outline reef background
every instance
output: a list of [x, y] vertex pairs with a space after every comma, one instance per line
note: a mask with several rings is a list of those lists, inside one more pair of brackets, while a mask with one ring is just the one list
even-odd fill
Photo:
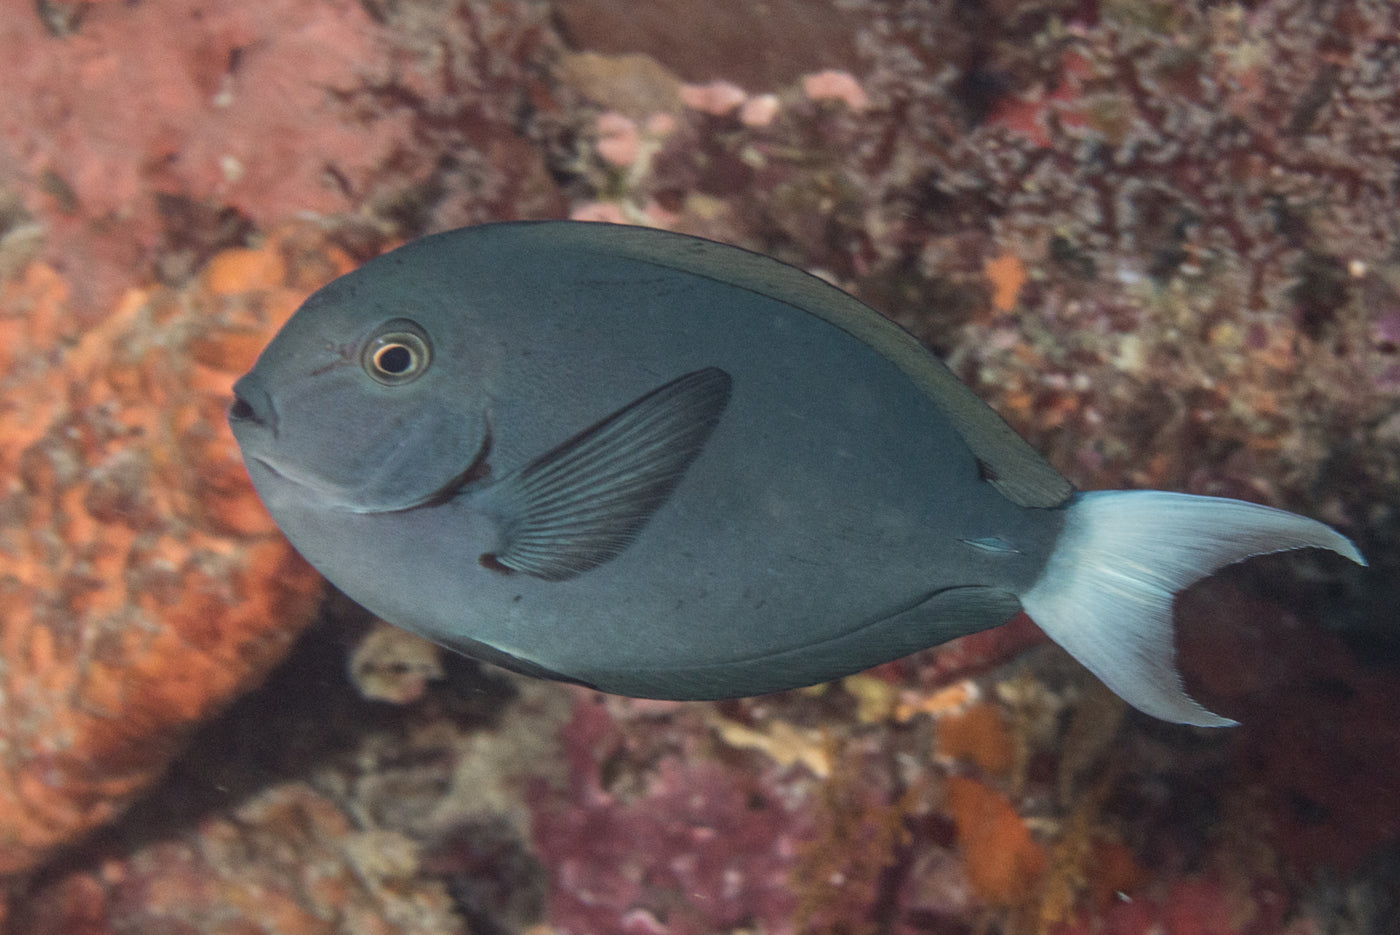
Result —
[[[1083, 933], [1400, 933], [1400, 319], [1400, 7], [1386, 0], [768, 0], [521, 0], [138, 0], [70, 3], [0, 0], [0, 916], [6, 935], [250, 935], [384, 933], [586, 935]], [[230, 383], [304, 296], [357, 263], [420, 233], [489, 220], [563, 216], [652, 224], [745, 245], [825, 275], [914, 331], [1081, 488], [1152, 487], [1245, 497], [1319, 516], [1357, 539], [1371, 570], [1308, 554], [1260, 559], [1201, 584], [1179, 601], [1180, 649], [1193, 691], [1244, 727], [1213, 732], [1163, 725], [1124, 708], [1024, 620], [825, 687], [727, 704], [642, 703], [518, 678], [440, 652], [375, 621], [326, 588], [286, 545], [253, 496], [222, 416]]]

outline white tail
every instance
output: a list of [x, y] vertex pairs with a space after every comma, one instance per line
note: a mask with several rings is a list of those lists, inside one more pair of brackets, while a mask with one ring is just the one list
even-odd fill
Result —
[[1287, 511], [1237, 500], [1155, 491], [1103, 491], [1078, 494], [1068, 507], [1067, 523], [1040, 578], [1020, 599], [1025, 610], [1055, 642], [1061, 645], [1128, 703], [1146, 713], [1165, 720], [1204, 726], [1229, 726], [1237, 722], [1213, 714], [1186, 694], [1175, 664], [1173, 633], [1174, 594], [1222, 567], [1252, 556], [1306, 547], [1326, 548], [1364, 566], [1366, 560], [1348, 539], [1322, 523]]

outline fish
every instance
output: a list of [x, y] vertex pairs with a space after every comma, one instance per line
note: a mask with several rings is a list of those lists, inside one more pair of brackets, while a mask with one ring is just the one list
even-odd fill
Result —
[[1080, 491], [908, 332], [837, 287], [794, 267], [738, 247], [650, 228], [566, 220], [485, 224], [427, 236], [375, 258], [310, 295], [234, 386], [228, 417], [256, 492], [289, 540], [331, 583], [376, 615], [450, 649], [515, 671], [635, 697], [697, 700], [752, 696], [831, 681], [1027, 614], [1045, 633], [1136, 709], [1166, 721], [1205, 726], [1235, 724], [1189, 697], [1176, 666], [1172, 614], [1175, 593], [1226, 565], [1269, 552], [1316, 547], [1365, 565], [1353, 542], [1320, 521], [1256, 503], [1162, 491]]

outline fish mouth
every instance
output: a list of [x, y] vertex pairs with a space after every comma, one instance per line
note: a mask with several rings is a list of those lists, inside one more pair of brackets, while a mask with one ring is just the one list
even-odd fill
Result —
[[[341, 506], [348, 507], [352, 512], [364, 514], [379, 514], [400, 513], [442, 505], [456, 497], [462, 490], [489, 477], [493, 471], [488, 458], [492, 447], [492, 433], [488, 424], [484, 439], [477, 453], [466, 467], [435, 489], [415, 500], [402, 504], [376, 508], [356, 507], [353, 503], [353, 490], [343, 491], [336, 497]], [[324, 485], [279, 468], [275, 462], [265, 457], [253, 455], [247, 459], [257, 464], [281, 480], [299, 487], [325, 494], [331, 491]]]
[[267, 428], [276, 440], [279, 420], [276, 406], [271, 395], [249, 374], [239, 379], [232, 388], [234, 398], [226, 412], [226, 416], [231, 426], [248, 425], [257, 425]]

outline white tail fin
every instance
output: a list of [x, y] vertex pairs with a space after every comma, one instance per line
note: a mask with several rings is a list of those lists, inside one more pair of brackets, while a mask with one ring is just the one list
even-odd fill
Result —
[[1364, 565], [1366, 560], [1348, 539], [1320, 522], [1296, 514], [1243, 501], [1155, 491], [1105, 491], [1079, 494], [1069, 505], [1065, 527], [1039, 581], [1020, 598], [1024, 608], [1043, 630], [1126, 701], [1143, 712], [1165, 720], [1204, 726], [1226, 726], [1237, 723], [1210, 712], [1187, 695], [1176, 667], [1173, 637], [1173, 598], [1179, 591], [1224, 566], [1255, 555], [1308, 547], [1325, 548]]

